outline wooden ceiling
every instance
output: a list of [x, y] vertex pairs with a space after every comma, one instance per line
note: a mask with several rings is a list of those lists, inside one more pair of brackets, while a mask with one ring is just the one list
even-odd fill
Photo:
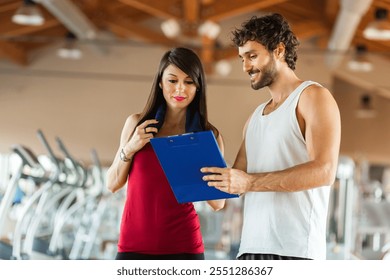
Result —
[[[289, 20], [294, 31], [301, 41], [310, 40], [315, 42], [320, 49], [326, 49], [336, 19], [340, 9], [339, 0], [205, 0], [67, 0], [75, 4], [97, 29], [112, 34], [117, 40], [128, 40], [166, 46], [187, 45], [197, 50], [208, 70], [212, 65], [217, 60], [238, 56], [236, 50], [229, 45], [224, 45], [220, 43], [218, 38], [214, 40], [204, 36], [200, 38], [197, 32], [197, 28], [203, 21], [210, 20], [222, 24], [247, 14], [266, 12], [278, 12], [282, 14]], [[0, 60], [5, 59], [20, 65], [28, 65], [32, 63], [31, 53], [35, 50], [62, 38], [68, 33], [67, 28], [41, 4], [42, 0], [36, 0], [38, 6], [45, 16], [45, 23], [41, 26], [24, 26], [12, 23], [11, 18], [18, 7], [22, 4], [22, 0], [0, 0]], [[389, 55], [390, 47], [390, 41], [370, 41], [363, 38], [362, 31], [367, 24], [374, 19], [374, 10], [379, 7], [390, 9], [390, 0], [372, 0], [372, 4], [367, 12], [362, 18], [352, 40], [352, 45], [365, 44], [369, 51], [380, 52]], [[182, 29], [182, 34], [181, 38], [170, 39], [165, 36], [159, 27], [161, 22], [173, 18], [178, 20]], [[228, 29], [221, 32], [230, 32]]]

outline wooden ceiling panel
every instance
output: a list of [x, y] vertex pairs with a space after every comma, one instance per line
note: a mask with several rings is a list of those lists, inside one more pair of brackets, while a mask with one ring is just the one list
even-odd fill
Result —
[[19, 8], [20, 4], [20, 1], [6, 1], [2, 0], [4, 1], [0, 1], [0, 15], [5, 12], [14, 11]]
[[176, 44], [175, 42], [169, 39], [159, 32], [154, 31], [139, 24], [130, 20], [118, 19], [112, 19], [106, 22], [107, 27], [115, 34], [119, 37], [124, 38], [135, 38], [136, 40], [140, 40], [144, 42], [153, 43], [166, 46], [172, 46]]
[[180, 5], [180, 1], [174, 0], [157, 1], [153, 0], [117, 0], [133, 8], [138, 9], [147, 13], [152, 16], [160, 18], [167, 19], [171, 18], [180, 19], [182, 16], [181, 10], [178, 8], [183, 5]]
[[[289, 20], [294, 31], [300, 40], [310, 40], [314, 38], [320, 43], [319, 47], [325, 47], [340, 9], [339, 0], [242, 0], [238, 1], [234, 0], [141, 0], [62, 0], [74, 3], [98, 29], [111, 31], [116, 37], [153, 44], [168, 46], [173, 46], [187, 42], [189, 46], [197, 50], [210, 66], [215, 61], [225, 58], [236, 56], [236, 50], [229, 46], [223, 47], [218, 41], [200, 37], [197, 33], [197, 27], [206, 20], [210, 20], [230, 26], [229, 21], [237, 17], [252, 13], [267, 12], [278, 12], [282, 14]], [[27, 36], [43, 36], [62, 37], [66, 32], [64, 26], [45, 9], [42, 5], [38, 5], [45, 16], [46, 21], [44, 25], [37, 27], [20, 26], [11, 22], [11, 17], [22, 1], [18, 0], [0, 0], [0, 50], [3, 56], [18, 64], [22, 64], [27, 62], [28, 53], [22, 53], [27, 42], [18, 41], [16, 37]], [[370, 50], [378, 52], [390, 52], [390, 42], [368, 41], [361, 36], [364, 28], [374, 17], [375, 7], [390, 8], [390, 0], [373, 0], [371, 8], [362, 19], [352, 43], [365, 43]], [[165, 37], [159, 26], [162, 21], [171, 18], [178, 20], [182, 29], [182, 39], [172, 39]], [[33, 44], [35, 49], [40, 44]], [[221, 32], [230, 32], [225, 30]]]
[[0, 41], [0, 54], [1, 52], [4, 57], [6, 57], [15, 63], [19, 65], [27, 65], [28, 60], [27, 58], [27, 54], [23, 48], [19, 45], [16, 43], [7, 42], [3, 41]]
[[215, 21], [219, 21], [255, 11], [259, 11], [260, 10], [269, 8], [278, 4], [288, 2], [288, 0], [263, 0], [259, 1], [247, 0], [241, 0], [239, 1], [217, 1], [207, 7], [202, 13], [202, 18], [206, 20], [206, 19]]
[[356, 45], [361, 44], [366, 46], [367, 50], [375, 53], [384, 54], [388, 57], [390, 56], [390, 41], [386, 41], [370, 40], [364, 38], [363, 33], [365, 27], [371, 22], [375, 19], [375, 12], [376, 8], [390, 8], [390, 0], [378, 0], [373, 2], [373, 4], [362, 18], [360, 23], [357, 29], [355, 36], [353, 40], [353, 44]]
[[200, 13], [200, 6], [198, 2], [199, 1], [188, 0], [184, 0], [183, 3], [183, 17], [185, 21], [191, 24], [194, 24], [198, 22], [199, 21]]

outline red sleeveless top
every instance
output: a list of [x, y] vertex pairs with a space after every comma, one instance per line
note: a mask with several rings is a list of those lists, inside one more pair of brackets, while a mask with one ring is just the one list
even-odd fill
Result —
[[204, 247], [200, 227], [199, 219], [192, 203], [179, 204], [176, 200], [152, 147], [149, 142], [140, 151], [135, 154], [129, 174], [128, 178], [127, 195], [122, 217], [118, 245], [118, 252], [130, 252], [148, 254], [153, 254], [204, 253]]

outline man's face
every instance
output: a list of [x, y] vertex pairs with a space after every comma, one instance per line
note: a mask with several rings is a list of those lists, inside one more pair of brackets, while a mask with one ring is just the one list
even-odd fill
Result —
[[260, 89], [264, 87], [269, 86], [273, 83], [275, 78], [277, 75], [276, 63], [273, 54], [268, 51], [263, 45], [255, 41], [247, 41], [243, 46], [239, 47], [239, 57], [241, 58], [243, 65], [243, 71], [249, 74], [251, 82], [251, 87], [256, 90]]

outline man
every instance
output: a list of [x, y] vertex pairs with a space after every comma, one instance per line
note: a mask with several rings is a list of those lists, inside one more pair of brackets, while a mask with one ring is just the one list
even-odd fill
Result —
[[220, 168], [212, 167], [202, 168], [202, 172], [211, 174], [205, 174], [204, 179], [209, 185], [226, 192], [245, 195], [243, 225], [238, 259], [326, 259], [326, 224], [330, 187], [334, 182], [338, 159], [341, 132], [340, 117], [338, 107], [331, 93], [319, 84], [311, 81], [303, 81], [297, 77], [294, 71], [297, 58], [296, 50], [299, 43], [285, 19], [279, 13], [259, 17], [254, 17], [243, 24], [241, 29], [233, 30], [233, 41], [238, 48], [244, 71], [249, 74], [252, 88], [257, 90], [267, 86], [272, 97], [269, 101], [260, 105], [249, 118], [244, 129], [244, 138], [232, 168]]

